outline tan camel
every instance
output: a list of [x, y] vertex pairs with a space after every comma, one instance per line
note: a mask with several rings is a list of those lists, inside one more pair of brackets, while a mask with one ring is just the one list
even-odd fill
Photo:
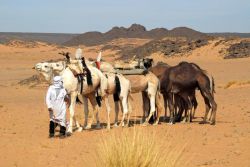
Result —
[[[158, 124], [160, 114], [163, 109], [163, 107], [160, 101], [161, 97], [159, 93], [159, 80], [153, 73], [149, 72], [147, 74], [143, 75], [124, 75], [131, 83], [131, 93], [135, 93], [142, 92], [143, 102], [143, 111], [144, 109], [143, 115], [143, 119], [145, 119], [146, 114], [144, 113], [148, 113], [148, 109], [150, 108], [150, 111], [144, 123], [144, 125], [148, 124], [148, 122], [151, 117], [155, 112], [156, 110], [156, 106], [158, 111], [157, 118], [154, 124]], [[101, 67], [100, 71], [108, 71], [112, 72], [116, 71], [112, 65], [106, 62], [102, 62], [100, 67]], [[149, 100], [149, 105], [148, 103]]]

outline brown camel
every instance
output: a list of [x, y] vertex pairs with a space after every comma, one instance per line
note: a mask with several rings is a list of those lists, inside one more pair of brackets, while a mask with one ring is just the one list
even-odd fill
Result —
[[208, 77], [207, 73], [203, 70], [197, 65], [193, 63], [182, 62], [177, 65], [169, 68], [165, 70], [161, 78], [161, 91], [166, 98], [167, 96], [167, 100], [170, 111], [170, 122], [171, 124], [175, 122], [174, 115], [174, 95], [179, 95], [185, 102], [187, 104], [189, 121], [191, 121], [191, 115], [192, 102], [190, 98], [192, 94], [195, 89], [199, 89], [204, 99], [206, 106], [206, 110], [205, 114], [204, 119], [201, 123], [206, 123], [208, 113], [211, 108], [212, 110], [211, 116], [212, 118], [211, 125], [214, 125], [216, 121], [216, 115], [217, 105], [214, 99], [214, 81]]

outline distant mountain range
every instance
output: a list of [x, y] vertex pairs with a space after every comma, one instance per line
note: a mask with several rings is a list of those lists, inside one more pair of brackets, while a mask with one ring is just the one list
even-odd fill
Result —
[[11, 32], [0, 32], [0, 43], [6, 43], [13, 40], [30, 41], [38, 41], [55, 44], [61, 44], [71, 39], [79, 34], [54, 33], [29, 33]]
[[165, 37], [184, 37], [191, 40], [203, 39], [207, 39], [213, 36], [216, 37], [244, 37], [242, 38], [250, 37], [250, 33], [202, 33], [186, 27], [178, 27], [171, 30], [168, 30], [164, 28], [156, 28], [151, 30], [147, 30], [144, 26], [137, 24], [132, 24], [129, 28], [121, 27], [114, 27], [110, 30], [104, 33], [93, 31], [95, 32], [88, 32], [81, 34], [52, 33], [28, 33], [0, 32], [0, 43], [6, 43], [12, 40], [33, 41], [40, 41], [44, 42], [57, 44], [61, 45], [70, 46], [82, 45], [91, 46], [102, 44], [104, 44], [115, 39], [122, 38], [131, 38], [154, 39], [161, 39]]
[[114, 27], [109, 31], [105, 33], [95, 32], [88, 32], [74, 37], [70, 40], [64, 43], [63, 44], [67, 46], [73, 46], [81, 44], [88, 46], [103, 44], [118, 38], [134, 38], [153, 39], [160, 39], [166, 37], [185, 37], [189, 39], [199, 39], [208, 38], [208, 35], [191, 29], [186, 27], [181, 27], [175, 28], [171, 30], [168, 30], [164, 28], [157, 28], [147, 31], [145, 27], [141, 25], [137, 24], [132, 24], [129, 28], [119, 27]]
[[225, 32], [223, 33], [207, 33], [208, 35], [216, 37], [222, 37], [226, 38], [235, 37], [246, 38], [250, 38], [250, 33], [233, 33]]

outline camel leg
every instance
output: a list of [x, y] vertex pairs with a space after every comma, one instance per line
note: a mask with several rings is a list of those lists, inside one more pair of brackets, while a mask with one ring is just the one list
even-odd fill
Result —
[[167, 104], [168, 106], [167, 101], [167, 95], [164, 94], [163, 96], [164, 102], [164, 107], [165, 111], [164, 118], [165, 122], [167, 119]]
[[[86, 129], [90, 129], [94, 119], [96, 115], [99, 111], [98, 105], [96, 101], [94, 93], [92, 93], [88, 96], [90, 101], [90, 102], [93, 108], [92, 116], [90, 120], [85, 128]], [[99, 119], [97, 119], [97, 127], [101, 126], [100, 125]]]
[[100, 108], [98, 104], [96, 107], [96, 110], [93, 111], [95, 111], [96, 121], [97, 125], [96, 123], [96, 129], [100, 129], [101, 127], [100, 123], [99, 114]]
[[207, 116], [210, 108], [212, 108], [212, 120], [210, 124], [213, 125], [215, 125], [216, 119], [216, 115], [217, 105], [214, 99], [214, 97], [212, 93], [210, 92], [210, 88], [199, 86], [203, 88], [201, 88], [201, 93], [205, 101], [206, 107], [206, 111], [203, 122], [200, 123], [206, 123]]
[[107, 116], [107, 128], [109, 131], [110, 127], [110, 113], [111, 109], [109, 103], [108, 96], [105, 96], [104, 99], [105, 104], [106, 108]]
[[194, 96], [192, 101], [194, 110], [193, 111], [192, 117], [194, 120], [196, 111], [198, 105], [197, 101], [195, 97]]
[[122, 98], [121, 101], [123, 110], [123, 114], [122, 119], [120, 125], [120, 126], [124, 126], [124, 121], [125, 117], [128, 113], [128, 103], [127, 98]]
[[155, 125], [157, 125], [159, 122], [160, 117], [162, 110], [163, 112], [163, 107], [160, 101], [161, 100], [161, 96], [158, 92], [156, 95], [156, 99], [157, 113], [157, 118], [154, 124]]
[[74, 114], [75, 112], [75, 105], [76, 101], [75, 103], [76, 99], [77, 93], [73, 92], [70, 94], [71, 100], [69, 109], [70, 111], [70, 120], [69, 124], [68, 133], [72, 133], [73, 131], [73, 123], [74, 121], [77, 125]]
[[209, 100], [208, 99], [202, 91], [201, 93], [204, 99], [206, 109], [205, 114], [205, 115], [202, 122], [200, 122], [200, 124], [204, 124], [207, 123], [207, 116], [211, 107], [210, 106]]
[[150, 107], [149, 104], [148, 96], [146, 92], [142, 92], [142, 96], [143, 106], [143, 116], [141, 121], [141, 125], [145, 120], [146, 116], [148, 116], [149, 112], [148, 114], [149, 110]]
[[186, 98], [185, 99], [188, 106], [187, 115], [187, 122], [190, 122], [188, 123], [192, 122], [192, 104], [189, 96]]
[[215, 125], [216, 121], [216, 115], [217, 105], [214, 99], [213, 93], [212, 95], [211, 92], [207, 91], [202, 91], [204, 92], [201, 92], [203, 96], [204, 100], [205, 99], [206, 106], [207, 110], [206, 108], [206, 113], [204, 119], [202, 123], [206, 122], [208, 113], [208, 112], [212, 107], [211, 115], [209, 119], [212, 119], [210, 123], [211, 125]]
[[155, 106], [156, 102], [155, 104], [155, 97], [156, 99], [155, 95], [150, 95], [149, 93], [150, 103], [150, 112], [144, 123], [144, 125], [147, 125], [149, 122], [149, 120], [151, 117], [151, 115], [152, 117], [155, 111]]
[[125, 126], [129, 127], [130, 114], [132, 113], [132, 107], [129, 101], [128, 102], [128, 111], [127, 118], [127, 122]]
[[115, 101], [115, 120], [114, 127], [117, 127], [118, 126], [118, 122], [119, 108], [119, 102], [117, 101]]
[[169, 96], [168, 101], [168, 105], [170, 112], [170, 118], [169, 123], [170, 125], [174, 124], [175, 119], [174, 118], [174, 102], [173, 98], [174, 94], [173, 93], [169, 93], [169, 94], [168, 98]]
[[216, 102], [215, 102], [213, 97], [211, 95], [209, 98], [210, 103], [212, 107], [212, 112], [211, 110], [212, 114], [211, 112], [212, 119], [210, 124], [213, 125], [215, 125], [216, 121], [216, 114], [217, 106]]
[[86, 127], [88, 123], [89, 107], [88, 109], [88, 99], [84, 96], [83, 95], [84, 107], [84, 114], [85, 116], [84, 127]]

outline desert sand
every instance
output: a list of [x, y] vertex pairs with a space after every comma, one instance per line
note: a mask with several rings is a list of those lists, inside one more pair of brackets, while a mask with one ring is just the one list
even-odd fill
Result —
[[[109, 132], [104, 128], [100, 130], [93, 129], [80, 132], [74, 132], [73, 135], [65, 139], [56, 138], [52, 139], [48, 139], [48, 114], [44, 100], [48, 85], [42, 84], [35, 86], [18, 84], [18, 82], [38, 73], [32, 68], [36, 63], [52, 59], [54, 60], [62, 58], [57, 53], [62, 50], [74, 53], [75, 48], [59, 48], [55, 46], [40, 44], [34, 48], [30, 48], [23, 46], [12, 46], [0, 45], [0, 116], [1, 120], [0, 127], [0, 166], [4, 167], [13, 166], [49, 166], [86, 166], [88, 167], [97, 165], [98, 157], [98, 146], [101, 141], [113, 133], [120, 133], [121, 138], [124, 131], [132, 131], [135, 127], [141, 129], [147, 133], [152, 132], [161, 145], [161, 155], [182, 148], [181, 156], [175, 166], [208, 166], [215, 167], [224, 166], [233, 167], [237, 166], [246, 167], [250, 165], [250, 108], [249, 104], [250, 100], [250, 58], [232, 59], [224, 60], [219, 52], [223, 45], [214, 46], [215, 40], [208, 45], [197, 49], [183, 57], [167, 58], [157, 53], [152, 56], [155, 61], [163, 61], [171, 65], [175, 65], [182, 61], [187, 61], [194, 62], [214, 76], [216, 89], [215, 99], [218, 105], [217, 116], [217, 123], [214, 127], [208, 124], [204, 125], [199, 124], [205, 112], [205, 108], [199, 92], [197, 92], [199, 106], [196, 113], [196, 118], [193, 123], [178, 123], [172, 126], [163, 121], [157, 126], [150, 125], [146, 127], [142, 127], [137, 124], [127, 128], [112, 128]], [[139, 94], [134, 94], [132, 103], [133, 109], [132, 120], [139, 120], [142, 114], [141, 97]], [[82, 125], [84, 121], [83, 106], [77, 104], [76, 115], [78, 120]], [[85, 48], [83, 50], [86, 57], [96, 57], [98, 48]], [[103, 106], [100, 112], [100, 119], [104, 127], [106, 122], [106, 112]], [[114, 60], [114, 56], [108, 57], [111, 53], [107, 51], [103, 53], [105, 60], [109, 61]], [[112, 120], [114, 120], [114, 107], [112, 102]]]

